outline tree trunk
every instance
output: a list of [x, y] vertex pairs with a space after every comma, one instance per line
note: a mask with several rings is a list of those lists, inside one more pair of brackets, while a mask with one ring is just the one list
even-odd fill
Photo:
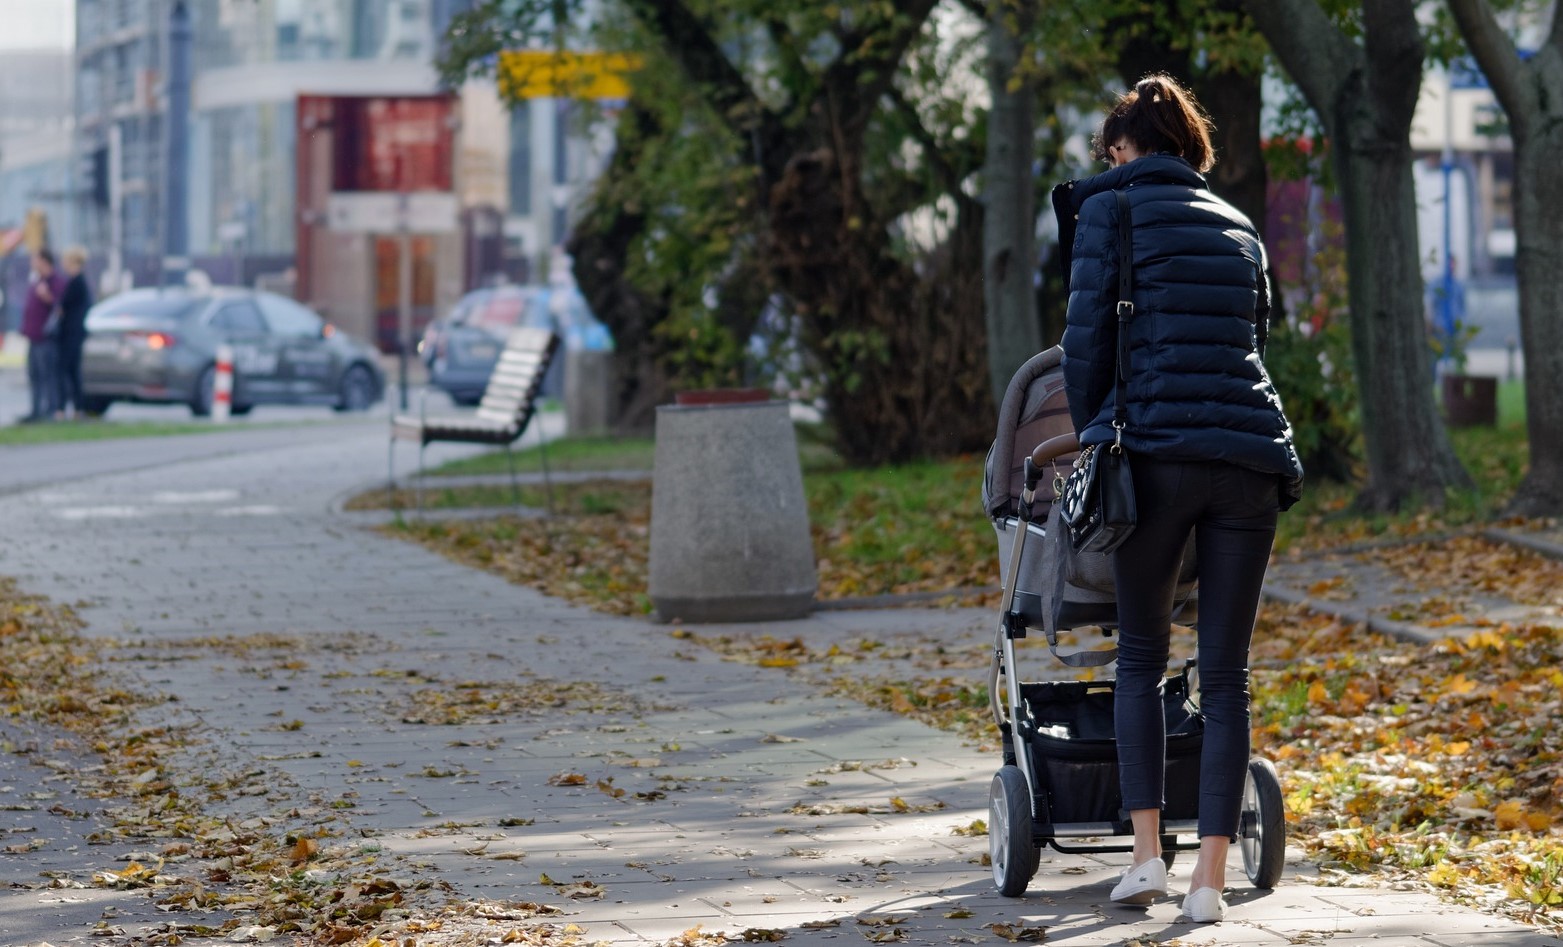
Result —
[[[615, 195], [637, 161], [637, 143], [658, 128], [655, 116], [632, 101], [621, 119], [620, 143], [593, 195], [590, 209], [568, 239], [566, 250], [571, 255], [574, 278], [592, 312], [607, 326], [614, 339], [613, 371], [615, 390], [610, 412], [615, 430], [625, 433], [649, 432], [654, 426], [656, 406], [670, 400], [670, 384], [662, 362], [662, 346], [654, 329], [669, 316], [668, 300], [652, 298], [638, 290], [626, 277], [631, 246], [645, 228], [645, 216], [639, 209], [620, 202]], [[621, 133], [633, 127], [633, 134]]]
[[1509, 119], [1514, 145], [1516, 258], [1521, 334], [1525, 357], [1525, 386], [1530, 467], [1509, 507], [1510, 513], [1531, 516], [1563, 514], [1563, 284], [1557, 276], [1563, 271], [1563, 216], [1557, 212], [1563, 201], [1563, 166], [1558, 157], [1563, 146], [1563, 102], [1557, 92], [1563, 81], [1563, 10], [1554, 2], [1549, 33], [1528, 60], [1521, 60], [1510, 37], [1498, 22], [1490, 5], [1482, 0], [1449, 0], [1449, 9]]
[[983, 293], [986, 315], [988, 368], [994, 403], [1000, 403], [1014, 373], [1043, 345], [1032, 278], [1036, 263], [1032, 170], [1035, 129], [1033, 82], [1016, 77], [1022, 46], [1017, 36], [1027, 35], [1032, 8], [1024, 2], [1012, 11], [1005, 2], [993, 2], [988, 29], [988, 82], [992, 103], [989, 114], [984, 175]]
[[[1156, 12], [1159, 27], [1145, 30], [1141, 15], [1119, 18], [1108, 25], [1113, 34], [1127, 37], [1119, 42], [1117, 72], [1130, 87], [1146, 74], [1160, 71], [1170, 74], [1191, 89], [1212, 120], [1215, 165], [1207, 176], [1211, 190], [1248, 217], [1263, 238], [1266, 226], [1268, 175], [1262, 147], [1262, 69], [1242, 73], [1233, 69], [1212, 70], [1208, 65], [1197, 68], [1186, 38], [1194, 28], [1186, 7], [1174, 0], [1162, 0]], [[1242, 0], [1217, 0], [1214, 6], [1228, 13], [1240, 12]], [[1272, 321], [1283, 318], [1281, 293], [1272, 292]]]
[[1357, 503], [1366, 510], [1394, 510], [1413, 498], [1441, 507], [1447, 487], [1469, 488], [1470, 481], [1457, 459], [1432, 397], [1432, 359], [1424, 316], [1411, 156], [1408, 136], [1382, 136], [1370, 113], [1359, 106], [1369, 90], [1358, 87], [1344, 94], [1332, 154], [1341, 190], [1346, 233], [1352, 342], [1369, 478]]
[[1211, 189], [1247, 216], [1263, 236], [1265, 228], [1268, 176], [1263, 153], [1261, 132], [1262, 76], [1223, 71], [1202, 73], [1192, 85], [1196, 95], [1211, 117], [1215, 127], [1212, 143], [1215, 149], [1216, 163], [1209, 175]]
[[792, 299], [804, 330], [804, 345], [825, 363], [826, 391], [838, 449], [851, 464], [874, 465], [983, 449], [993, 438], [994, 413], [986, 369], [986, 343], [979, 287], [973, 285], [980, 271], [980, 221], [958, 221], [942, 259], [921, 276], [893, 252], [884, 228], [858, 190], [860, 177], [849, 167], [841, 167], [834, 152], [824, 149], [795, 158], [770, 194], [770, 256], [778, 284]]
[[1430, 354], [1425, 326], [1409, 136], [1411, 120], [1420, 90], [1425, 52], [1413, 0], [1364, 0], [1361, 6], [1361, 42], [1347, 36], [1322, 10], [1317, 0], [1246, 0], [1245, 6], [1327, 130], [1341, 191], [1346, 233], [1350, 327], [1369, 476], [1357, 504], [1368, 510], [1394, 510], [1411, 501], [1441, 507], [1449, 488], [1469, 488], [1470, 481], [1455, 454], [1434, 402]]
[[1520, 328], [1525, 360], [1524, 382], [1530, 467], [1509, 507], [1512, 513], [1529, 516], [1556, 516], [1563, 512], [1563, 279], [1563, 213], [1563, 165], [1558, 160], [1563, 151], [1563, 122], [1535, 123], [1546, 131], [1515, 139], [1516, 268], [1519, 291]]
[[[1196, 94], [1216, 125], [1213, 140], [1217, 161], [1209, 177], [1212, 190], [1247, 216], [1263, 238], [1266, 232], [1268, 197], [1268, 172], [1264, 154], [1261, 122], [1262, 106], [1262, 75], [1225, 71], [1201, 73], [1194, 86]], [[1286, 319], [1284, 294], [1279, 291], [1272, 258], [1268, 273], [1271, 283], [1271, 325]]]

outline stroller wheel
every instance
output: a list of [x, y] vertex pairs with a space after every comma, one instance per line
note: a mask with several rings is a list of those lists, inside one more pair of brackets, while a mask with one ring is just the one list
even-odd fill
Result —
[[1170, 870], [1175, 863], [1177, 852], [1173, 847], [1177, 840], [1176, 836], [1165, 835], [1161, 837], [1162, 851], [1161, 858], [1166, 868]]
[[990, 854], [993, 878], [1000, 894], [1007, 897], [1018, 897], [1023, 895], [1038, 866], [1038, 852], [1033, 835], [1031, 792], [1025, 777], [1017, 766], [1005, 765], [997, 772], [991, 783], [989, 806], [989, 826]]
[[1255, 886], [1262, 889], [1271, 889], [1279, 882], [1284, 867], [1285, 845], [1285, 825], [1284, 806], [1279, 778], [1271, 762], [1261, 758], [1250, 759], [1244, 787], [1239, 844], [1243, 859], [1245, 873]]

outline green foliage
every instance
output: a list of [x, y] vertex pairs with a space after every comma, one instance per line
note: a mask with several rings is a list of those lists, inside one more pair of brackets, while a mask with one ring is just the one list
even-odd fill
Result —
[[1315, 330], [1310, 313], [1304, 312], [1294, 321], [1285, 322], [1272, 329], [1265, 361], [1293, 427], [1295, 444], [1310, 479], [1348, 480], [1354, 476], [1360, 448], [1355, 388], [1351, 381], [1350, 341], [1344, 316], [1328, 318]]
[[[1279, 519], [1275, 549], [1280, 552], [1298, 549], [1314, 549], [1407, 537], [1465, 527], [1489, 525], [1501, 519], [1505, 505], [1511, 500], [1528, 468], [1528, 444], [1522, 411], [1515, 410], [1513, 398], [1504, 398], [1507, 409], [1500, 412], [1500, 424], [1495, 427], [1467, 427], [1449, 431], [1459, 461], [1470, 471], [1476, 489], [1469, 492], [1449, 490], [1435, 515], [1413, 504], [1396, 513], [1363, 513], [1352, 506], [1358, 486], [1351, 483], [1310, 481], [1299, 504]], [[1520, 386], [1517, 382], [1508, 384], [1510, 396]]]
[[[546, 459], [548, 469], [555, 472], [604, 471], [650, 471], [653, 465], [654, 443], [650, 437], [573, 436], [550, 442], [544, 447], [532, 446], [513, 452], [516, 471], [524, 473], [541, 473]], [[493, 451], [447, 462], [429, 473], [439, 476], [505, 474], [509, 470], [505, 451]]]
[[1344, 245], [1338, 223], [1326, 220], [1321, 248], [1314, 254], [1302, 286], [1291, 288], [1296, 300], [1284, 321], [1271, 329], [1265, 361], [1293, 427], [1295, 443], [1310, 478], [1343, 481], [1353, 478], [1360, 451], [1360, 421], [1349, 331]]
[[1272, 80], [1286, 80], [1288, 92], [1275, 106], [1271, 120], [1274, 132], [1266, 143], [1265, 156], [1267, 170], [1273, 180], [1288, 181], [1311, 180], [1327, 188], [1333, 188], [1333, 171], [1326, 157], [1326, 137], [1323, 127], [1300, 93], [1277, 67], [1272, 67], [1267, 76]]
[[1119, 47], [1136, 38], [1150, 39], [1168, 49], [1195, 57], [1197, 69], [1204, 72], [1254, 73], [1263, 69], [1268, 47], [1239, 3], [1204, 0], [1108, 0], [1089, 5], [1086, 15], [1097, 17], [1098, 40], [1108, 55], [1115, 55]]
[[744, 386], [751, 374], [747, 369], [750, 363], [743, 341], [737, 338], [710, 312], [698, 307], [682, 307], [658, 328], [665, 337], [676, 342], [668, 347], [667, 365], [678, 389], [685, 390]]
[[555, 0], [480, 0], [472, 9], [458, 14], [452, 20], [445, 37], [445, 51], [436, 64], [443, 83], [456, 88], [469, 77], [492, 74], [500, 51], [535, 48], [556, 44], [564, 39], [564, 30], [553, 25], [571, 23], [566, 3]]

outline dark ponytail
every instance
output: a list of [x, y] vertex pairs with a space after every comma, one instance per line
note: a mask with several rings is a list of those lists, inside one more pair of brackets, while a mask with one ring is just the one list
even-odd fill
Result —
[[1208, 172], [1215, 162], [1210, 138], [1213, 127], [1210, 119], [1190, 92], [1169, 75], [1159, 72], [1142, 78], [1132, 90], [1121, 96], [1102, 123], [1093, 143], [1093, 157], [1107, 161], [1108, 147], [1125, 140], [1142, 154], [1163, 153], [1181, 157], [1200, 172]]

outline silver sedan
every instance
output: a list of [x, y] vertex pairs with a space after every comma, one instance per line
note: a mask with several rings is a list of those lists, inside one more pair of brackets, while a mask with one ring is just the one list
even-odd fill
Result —
[[306, 307], [276, 294], [244, 289], [214, 288], [200, 292], [182, 289], [136, 289], [107, 298], [89, 310], [82, 363], [83, 408], [100, 414], [116, 401], [185, 403], [197, 417], [211, 412], [219, 344], [229, 346], [233, 354], [232, 411], [241, 415], [258, 403], [325, 404], [342, 411], [367, 409], [383, 396], [385, 381], [375, 350], [331, 326]]

